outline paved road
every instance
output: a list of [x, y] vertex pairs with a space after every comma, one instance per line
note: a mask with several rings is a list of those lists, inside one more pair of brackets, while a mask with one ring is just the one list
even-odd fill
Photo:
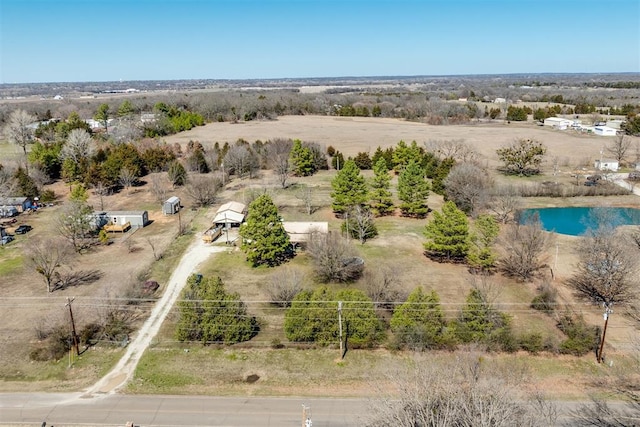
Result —
[[43, 421], [56, 427], [73, 426], [124, 426], [130, 420], [137, 426], [279, 426], [302, 426], [303, 404], [310, 408], [313, 427], [341, 427], [360, 426], [359, 418], [365, 414], [368, 402], [362, 399], [310, 399], [288, 398], [235, 398], [188, 396], [137, 396], [112, 394], [87, 397], [78, 393], [59, 394], [26, 393], [22, 394], [0, 394], [0, 425], [23, 425], [40, 426]]

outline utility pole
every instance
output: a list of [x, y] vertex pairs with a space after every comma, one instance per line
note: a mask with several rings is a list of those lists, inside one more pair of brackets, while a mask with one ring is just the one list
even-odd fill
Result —
[[75, 298], [71, 298], [67, 297], [67, 303], [64, 305], [68, 306], [70, 315], [70, 319], [72, 331], [72, 335], [73, 345], [75, 348], [77, 357], [80, 354], [79, 349], [78, 337], [77, 337], [74, 319], [72, 309], [72, 305], [71, 305]]
[[605, 311], [603, 316], [605, 321], [604, 325], [603, 332], [597, 356], [597, 362], [600, 363], [603, 361], [603, 350], [607, 328], [608, 320], [609, 315], [613, 312], [611, 308], [609, 303], [604, 303], [604, 305]]
[[344, 357], [343, 344], [343, 337], [342, 316], [342, 301], [338, 301], [338, 311], [339, 331], [340, 349], [340, 353], [342, 358]]

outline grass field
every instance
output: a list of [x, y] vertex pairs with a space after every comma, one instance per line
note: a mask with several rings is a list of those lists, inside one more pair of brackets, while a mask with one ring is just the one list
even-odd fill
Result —
[[[229, 290], [239, 293], [251, 313], [262, 320], [261, 334], [245, 345], [221, 348], [176, 342], [172, 333], [178, 313], [172, 312], [153, 345], [145, 355], [128, 392], [137, 393], [363, 396], [371, 392], [371, 383], [383, 379], [388, 372], [412, 362], [411, 353], [396, 353], [383, 349], [372, 351], [350, 351], [342, 362], [336, 349], [310, 349], [305, 345], [291, 345], [283, 335], [283, 311], [268, 304], [265, 286], [275, 269], [249, 267], [242, 252], [231, 246], [228, 252], [217, 254], [199, 269], [202, 274], [221, 277]], [[132, 281], [150, 278], [164, 285], [194, 233], [207, 229], [217, 206], [197, 211], [184, 209], [181, 218], [162, 216], [158, 204], [143, 186], [133, 191], [106, 197], [109, 209], [147, 209], [154, 223], [132, 235], [79, 257], [74, 267], [95, 266], [105, 273], [98, 283], [45, 295], [40, 278], [24, 267], [22, 254], [30, 240], [54, 234], [53, 220], [58, 208], [48, 208], [33, 217], [20, 219], [34, 225], [34, 231], [0, 250], [0, 297], [27, 298], [26, 306], [7, 306], [0, 314], [2, 341], [0, 348], [0, 390], [73, 390], [91, 383], [116, 361], [121, 349], [100, 346], [88, 352], [69, 371], [66, 360], [55, 362], [29, 362], [27, 353], [34, 342], [34, 326], [43, 319], [65, 321], [64, 301], [69, 295], [87, 303], [78, 307], [78, 319], [90, 319], [97, 297], [122, 288]], [[476, 147], [488, 165], [496, 166], [495, 149], [519, 137], [537, 137], [549, 147], [549, 156], [563, 157], [560, 174], [551, 178], [549, 164], [540, 180], [570, 180], [575, 164], [588, 164], [585, 158], [597, 156], [602, 146], [603, 138], [555, 131], [532, 125], [506, 125], [433, 126], [395, 120], [299, 116], [282, 117], [273, 122], [215, 123], [167, 138], [168, 143], [198, 140], [208, 148], [215, 142], [291, 137], [333, 146], [347, 155], [395, 144], [400, 140], [463, 139]], [[406, 292], [417, 286], [437, 290], [448, 318], [455, 318], [471, 286], [470, 275], [464, 266], [435, 263], [423, 255], [423, 230], [427, 221], [391, 216], [378, 219], [379, 236], [357, 247], [367, 266], [392, 265], [397, 273], [397, 280]], [[266, 191], [273, 197], [284, 220], [328, 221], [330, 230], [339, 230], [341, 222], [330, 213], [330, 183], [335, 171], [323, 171], [309, 178], [292, 178], [290, 187], [281, 190], [271, 173], [263, 170], [259, 179], [232, 180], [220, 195], [219, 201], [248, 201], [257, 193]], [[614, 373], [612, 369], [596, 364], [593, 355], [577, 358], [548, 354], [538, 355], [486, 355], [489, 363], [503, 363], [505, 367], [524, 366], [535, 383], [559, 396], [573, 399], [591, 389], [594, 380]], [[500, 292], [498, 307], [511, 315], [516, 333], [540, 332], [556, 340], [561, 338], [552, 318], [528, 308], [538, 283], [521, 284], [497, 275], [491, 277]], [[557, 236], [547, 254], [553, 264], [560, 293], [568, 303], [575, 304], [563, 281], [573, 272], [575, 237]], [[528, 207], [607, 204], [637, 206], [637, 200], [632, 195], [602, 198], [528, 198], [522, 205]], [[625, 361], [632, 329], [616, 314], [608, 332], [608, 350], [616, 367]], [[315, 286], [310, 259], [303, 251], [285, 266], [299, 268], [307, 273], [309, 287]], [[313, 187], [315, 211], [309, 217], [296, 195], [305, 186]], [[597, 308], [572, 304], [593, 324], [601, 324], [602, 315]], [[190, 233], [176, 239], [179, 220], [189, 224]], [[68, 192], [65, 183], [51, 186], [63, 200]], [[429, 199], [431, 209], [440, 209], [442, 198], [433, 194]], [[456, 353], [427, 353], [435, 363]], [[162, 258], [155, 262], [149, 247], [152, 240]], [[270, 349], [275, 342], [286, 344], [284, 349]], [[15, 148], [0, 144], [0, 154]], [[190, 204], [179, 189], [170, 191], [182, 196], [185, 204]], [[253, 383], [246, 381], [252, 374], [260, 377]], [[89, 202], [98, 207], [98, 199], [92, 195]], [[140, 307], [142, 319], [150, 306]], [[361, 281], [348, 286], [363, 288]], [[496, 175], [496, 179], [515, 180]]]

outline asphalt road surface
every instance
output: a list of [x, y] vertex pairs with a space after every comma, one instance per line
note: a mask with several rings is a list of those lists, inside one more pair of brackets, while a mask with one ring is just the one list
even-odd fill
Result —
[[0, 394], [0, 424], [14, 426], [41, 426], [44, 421], [49, 427], [80, 426], [125, 426], [127, 422], [133, 422], [135, 426], [266, 426], [303, 426], [303, 405], [307, 406], [306, 413], [310, 415], [313, 427], [359, 426], [362, 418], [367, 411], [368, 401], [363, 399], [331, 399], [214, 397], [194, 396], [146, 396], [110, 394], [89, 396], [78, 393], [50, 394], [40, 393], [25, 393], [21, 394]]

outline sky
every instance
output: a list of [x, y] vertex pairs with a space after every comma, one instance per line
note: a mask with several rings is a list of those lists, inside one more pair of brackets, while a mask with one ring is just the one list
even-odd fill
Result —
[[479, 74], [640, 72], [640, 0], [241, 0], [0, 0], [0, 83], [64, 82], [199, 79], [258, 79], [371, 76], [462, 75]]

